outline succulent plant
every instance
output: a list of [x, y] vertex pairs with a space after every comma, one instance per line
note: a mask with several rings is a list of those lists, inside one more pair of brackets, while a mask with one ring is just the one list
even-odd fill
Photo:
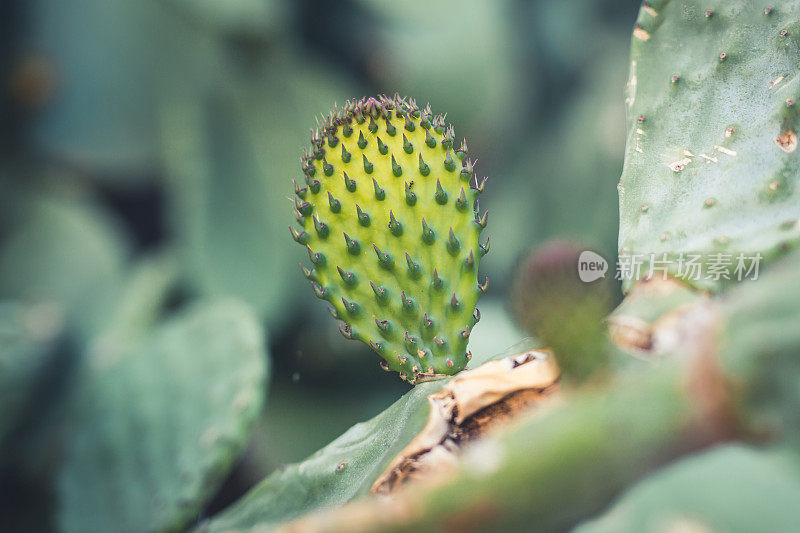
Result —
[[433, 115], [429, 107], [422, 109], [397, 95], [391, 99], [384, 96], [347, 102], [342, 109], [335, 109], [311, 135], [312, 152], [305, 152], [301, 160], [304, 179], [295, 183], [295, 214], [301, 229], [290, 228], [294, 240], [306, 247], [313, 268], [302, 268], [318, 297], [329, 302], [332, 315], [344, 322], [339, 329], [346, 338], [367, 342], [383, 359], [382, 368], [397, 371], [403, 379], [415, 383], [421, 378], [453, 374], [464, 369], [471, 356], [466, 350], [469, 334], [480, 316], [475, 304], [488, 287], [488, 280], [479, 285], [477, 274], [479, 262], [490, 246], [479, 242], [479, 234], [486, 225], [488, 212], [479, 215], [477, 201], [486, 181], [477, 182], [465, 141], [456, 149], [453, 126], [445, 126], [444, 115]]
[[570, 241], [552, 241], [528, 254], [520, 263], [510, 295], [516, 318], [524, 330], [538, 338], [554, 351], [565, 379], [578, 380], [597, 373], [607, 365], [604, 316], [611, 310], [612, 292], [607, 279], [603, 277], [589, 282], [582, 281], [579, 276], [579, 261], [586, 248]]
[[[620, 183], [620, 254], [667, 254], [674, 257], [682, 252], [760, 253], [767, 257], [800, 238], [800, 204], [795, 183], [800, 167], [796, 151], [800, 81], [792, 75], [800, 66], [797, 29], [800, 12], [799, 2], [784, 2], [773, 8], [743, 0], [697, 2], [652, 0], [643, 5], [633, 34], [629, 81], [627, 85], [628, 137], [624, 171]], [[702, 280], [712, 288], [719, 287], [722, 280]]]

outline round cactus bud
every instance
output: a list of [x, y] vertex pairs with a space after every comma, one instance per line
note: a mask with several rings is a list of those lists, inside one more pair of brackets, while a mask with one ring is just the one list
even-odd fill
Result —
[[607, 352], [603, 320], [612, 307], [611, 282], [603, 277], [588, 282], [582, 281], [579, 272], [581, 254], [587, 249], [575, 243], [555, 241], [545, 245], [524, 257], [519, 265], [511, 293], [511, 298], [516, 318], [521, 326], [553, 350], [566, 379], [581, 380], [601, 369], [607, 362]]

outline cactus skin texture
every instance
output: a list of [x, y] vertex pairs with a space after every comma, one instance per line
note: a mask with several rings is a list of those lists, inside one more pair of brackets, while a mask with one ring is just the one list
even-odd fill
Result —
[[318, 297], [331, 303], [331, 314], [345, 323], [339, 329], [346, 338], [364, 341], [383, 358], [382, 368], [399, 372], [402, 378], [415, 384], [420, 378], [457, 373], [465, 367], [471, 355], [466, 350], [469, 335], [480, 315], [475, 306], [479, 296], [486, 291], [487, 281], [480, 285], [476, 276], [480, 259], [488, 250], [488, 242], [481, 244], [478, 237], [487, 220], [487, 213], [479, 215], [476, 202], [486, 180], [478, 185], [465, 142], [458, 149], [454, 145], [454, 129], [445, 125], [443, 117], [397, 96], [391, 99], [383, 96], [347, 102], [342, 110], [334, 110], [311, 137], [312, 150], [300, 159], [305, 179], [295, 182], [295, 214], [301, 230], [290, 227], [293, 238], [307, 249], [313, 268], [303, 270]]
[[800, 68], [800, 1], [757, 3], [746, 0], [676, 1], [655, 0], [643, 3], [633, 35], [629, 81], [627, 85], [628, 136], [624, 169], [620, 183], [620, 254], [677, 254], [688, 251], [775, 255], [800, 237], [800, 190], [796, 185], [800, 169], [800, 152], [796, 152], [800, 118], [800, 79], [794, 75]]

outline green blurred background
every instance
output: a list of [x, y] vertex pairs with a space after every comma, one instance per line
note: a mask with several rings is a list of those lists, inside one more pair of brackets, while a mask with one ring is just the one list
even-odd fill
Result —
[[368, 348], [341, 338], [324, 305], [315, 299], [297, 265], [306, 255], [290, 238], [292, 179], [300, 176], [299, 157], [317, 117], [349, 98], [399, 92], [444, 113], [478, 160], [477, 173], [490, 177], [480, 207], [490, 209], [491, 252], [480, 265], [492, 282], [470, 347], [475, 353], [500, 352], [523, 337], [507, 313], [507, 292], [519, 254], [552, 238], [570, 238], [610, 258], [615, 256], [617, 229], [616, 184], [621, 172], [625, 133], [622, 91], [627, 72], [629, 38], [639, 2], [627, 0], [464, 0], [454, 1], [330, 0], [32, 0], [4, 3], [2, 41], [2, 159], [0, 163], [0, 299], [29, 305], [34, 346], [47, 346], [46, 407], [30, 406], [37, 424], [16, 423], [2, 462], [2, 510], [36, 508], [47, 491], [36, 482], [58, 459], [58, 437], [53, 432], [72, 372], [86, 353], [103, 349], [124, 292], [132, 289], [155, 317], [166, 317], [197, 297], [233, 296], [253, 306], [267, 333], [272, 372], [265, 411], [246, 452], [205, 512], [217, 511], [279, 465], [302, 459], [354, 423], [379, 413], [408, 387], [395, 376], [382, 372]]

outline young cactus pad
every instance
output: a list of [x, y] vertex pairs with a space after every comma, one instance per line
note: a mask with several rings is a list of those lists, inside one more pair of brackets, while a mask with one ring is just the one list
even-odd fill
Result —
[[475, 305], [488, 283], [479, 285], [477, 275], [479, 260], [488, 250], [488, 240], [482, 245], [478, 238], [487, 221], [487, 214], [478, 215], [477, 199], [486, 180], [478, 185], [465, 142], [459, 148], [453, 147], [454, 129], [445, 125], [444, 117], [419, 108], [411, 99], [379, 97], [347, 102], [343, 109], [334, 109], [311, 137], [311, 153], [305, 151], [301, 161], [304, 179], [295, 181], [295, 214], [301, 230], [290, 227], [293, 238], [307, 249], [313, 268], [302, 268], [318, 297], [330, 302], [332, 315], [344, 322], [339, 329], [346, 338], [364, 341], [383, 358], [382, 368], [396, 371], [409, 382], [438, 374], [454, 374], [465, 367], [471, 355], [466, 350], [471, 329], [480, 317]]

